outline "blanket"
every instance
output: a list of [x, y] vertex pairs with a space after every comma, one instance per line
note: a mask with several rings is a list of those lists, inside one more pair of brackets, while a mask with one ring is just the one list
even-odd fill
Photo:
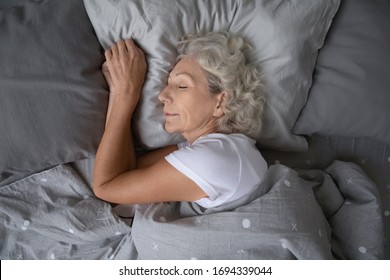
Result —
[[194, 203], [178, 202], [137, 205], [132, 228], [119, 218], [111, 205], [96, 198], [90, 188], [69, 165], [65, 164], [30, 176], [9, 185], [0, 188], [0, 259], [335, 259], [375, 259], [383, 257], [383, 229], [378, 189], [356, 164], [336, 161], [325, 170], [295, 170], [280, 164], [270, 166], [265, 179], [256, 191], [239, 200], [220, 207], [205, 209]]

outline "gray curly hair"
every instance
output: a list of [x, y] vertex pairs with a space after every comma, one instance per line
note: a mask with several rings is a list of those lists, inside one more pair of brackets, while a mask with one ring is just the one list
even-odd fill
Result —
[[186, 56], [194, 57], [206, 74], [208, 81], [208, 86], [211, 93], [216, 94], [224, 92], [228, 95], [224, 104], [224, 116], [219, 119], [218, 128], [221, 133], [241, 133], [253, 139], [258, 138], [262, 125], [262, 117], [264, 104], [263, 87], [261, 76], [255, 66], [247, 63], [244, 52], [251, 48], [241, 37], [233, 35], [227, 32], [211, 32], [204, 35], [197, 35], [187, 34], [177, 45], [178, 54], [177, 61]]

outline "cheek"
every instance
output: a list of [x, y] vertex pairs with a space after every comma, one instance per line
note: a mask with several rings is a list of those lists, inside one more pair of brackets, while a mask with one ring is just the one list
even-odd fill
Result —
[[197, 118], [197, 119], [205, 117], [210, 116], [212, 115], [214, 110], [215, 104], [213, 100], [209, 98], [203, 98], [199, 100], [189, 108], [189, 113], [193, 118]]
[[204, 96], [200, 97], [195, 98], [175, 99], [175, 105], [177, 109], [180, 116], [178, 119], [172, 119], [172, 121], [175, 121], [172, 125], [182, 126], [184, 128], [188, 128], [199, 125], [212, 116], [214, 111], [215, 101], [212, 99]]
[[203, 126], [210, 121], [212, 115], [209, 108], [203, 104], [201, 106], [195, 107], [195, 106], [188, 110], [181, 120], [181, 125], [182, 125], [184, 129], [193, 129], [198, 128]]

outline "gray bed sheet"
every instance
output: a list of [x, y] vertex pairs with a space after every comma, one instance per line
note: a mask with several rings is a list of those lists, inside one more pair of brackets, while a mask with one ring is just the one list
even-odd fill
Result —
[[[330, 165], [334, 160], [339, 160], [349, 162], [353, 162], [361, 167], [367, 175], [376, 185], [380, 194], [382, 209], [381, 215], [383, 219], [384, 229], [384, 259], [390, 259], [390, 148], [388, 144], [365, 138], [357, 138], [315, 135], [308, 138], [309, 146], [309, 150], [305, 152], [294, 153], [288, 152], [281, 152], [270, 150], [262, 150], [263, 155], [269, 164], [280, 163], [292, 168], [305, 169], [323, 169]], [[75, 162], [71, 165], [85, 179], [86, 183], [92, 180], [93, 159], [87, 159]]]
[[390, 148], [388, 144], [365, 138], [359, 138], [328, 136], [314, 135], [308, 138], [309, 146], [309, 150], [305, 152], [293, 153], [264, 150], [262, 152], [268, 163], [281, 163], [293, 168], [310, 169], [322, 169], [329, 165], [333, 160], [339, 160], [356, 163], [360, 166], [377, 187], [380, 194], [382, 206], [382, 211], [381, 216], [383, 217], [384, 229], [384, 244], [385, 248], [384, 259], [390, 259]]
[[335, 161], [324, 171], [313, 169], [296, 171], [282, 164], [275, 164], [270, 167], [265, 180], [257, 190], [242, 199], [219, 208], [203, 209], [192, 203], [166, 203], [141, 205], [136, 208], [135, 220], [131, 228], [114, 213], [111, 205], [95, 198], [87, 182], [89, 176], [80, 176], [79, 172], [89, 170], [93, 162], [84, 162], [73, 165], [78, 172], [69, 164], [60, 165], [48, 170], [34, 174], [16, 182], [0, 188], [0, 259], [329, 259], [333, 258], [350, 259], [372, 259], [383, 258], [383, 225], [377, 187], [356, 164]]

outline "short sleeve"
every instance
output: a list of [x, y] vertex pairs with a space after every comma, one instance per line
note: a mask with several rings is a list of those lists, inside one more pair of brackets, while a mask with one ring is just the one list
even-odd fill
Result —
[[[172, 153], [165, 158], [169, 163], [179, 171], [197, 184], [209, 197], [195, 202], [205, 207], [217, 206], [230, 200], [239, 192], [246, 192], [254, 187], [261, 179], [257, 174], [252, 171], [246, 175], [248, 163], [251, 157], [246, 157], [247, 152], [243, 151], [237, 143], [228, 137], [211, 135], [213, 136], [201, 138], [196, 141], [191, 145], [187, 145]], [[262, 158], [259, 152], [255, 149], [258, 154]], [[253, 167], [249, 168], [253, 170]]]

